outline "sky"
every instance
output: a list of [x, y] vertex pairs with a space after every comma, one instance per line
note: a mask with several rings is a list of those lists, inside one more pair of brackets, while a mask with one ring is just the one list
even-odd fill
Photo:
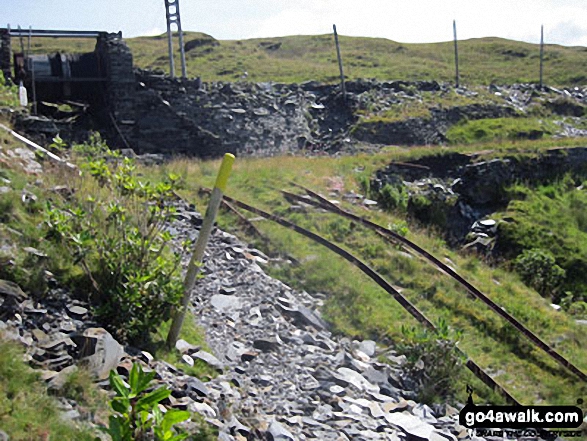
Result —
[[[544, 25], [545, 42], [570, 46], [587, 46], [587, 0], [294, 0], [179, 0], [182, 30], [204, 32], [220, 40], [299, 35], [326, 34], [332, 32], [332, 25], [336, 23], [338, 34], [343, 35], [385, 38], [404, 43], [436, 42], [452, 40], [452, 21], [456, 19], [458, 40], [493, 36], [535, 43], [540, 42], [540, 25]], [[90, 30], [117, 32], [122, 31], [124, 37], [162, 34], [166, 29], [164, 0], [0, 0], [0, 28], [7, 25], [45, 29]]]

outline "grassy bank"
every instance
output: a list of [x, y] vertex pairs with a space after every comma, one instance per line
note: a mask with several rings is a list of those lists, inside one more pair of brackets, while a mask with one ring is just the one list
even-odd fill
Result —
[[[184, 38], [187, 48], [186, 57], [189, 76], [199, 76], [205, 81], [239, 81], [247, 72], [246, 81], [300, 82], [310, 80], [334, 83], [339, 79], [333, 35], [294, 36], [241, 40], [217, 40], [206, 34], [187, 32]], [[347, 79], [374, 78], [382, 80], [421, 80], [454, 81], [454, 51], [452, 42], [421, 44], [407, 44], [381, 38], [351, 37], [341, 35], [340, 42]], [[539, 82], [539, 45], [492, 37], [459, 41], [460, 74], [462, 83], [471, 85], [497, 83]], [[584, 48], [545, 45], [545, 83], [552, 85], [586, 84], [587, 60], [584, 55]], [[133, 52], [135, 66], [145, 68], [156, 68], [168, 72], [167, 45], [166, 35], [131, 38], [126, 41]], [[61, 50], [68, 52], [88, 52], [94, 50], [94, 40], [34, 38], [32, 47], [35, 53], [46, 53]], [[176, 54], [176, 66], [179, 66], [179, 54]]]

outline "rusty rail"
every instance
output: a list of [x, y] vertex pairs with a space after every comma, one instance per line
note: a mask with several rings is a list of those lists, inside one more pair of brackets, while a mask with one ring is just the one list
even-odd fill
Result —
[[[393, 296], [396, 301], [414, 317], [417, 321], [425, 326], [430, 330], [437, 331], [436, 326], [407, 299], [379, 274], [355, 256], [319, 235], [301, 227], [287, 220], [227, 196], [223, 196], [225, 200], [235, 206], [265, 218], [294, 231], [324, 246], [350, 262], [377, 283], [380, 287]], [[510, 404], [521, 405], [505, 388], [498, 383], [460, 349], [455, 348], [463, 357], [467, 359], [465, 366], [490, 388], [500, 393]], [[203, 191], [209, 191], [207, 188]]]
[[306, 203], [342, 216], [362, 224], [368, 228], [376, 231], [390, 238], [408, 249], [413, 251], [420, 255], [447, 274], [464, 287], [475, 298], [479, 299], [513, 326], [536, 346], [543, 350], [550, 357], [585, 382], [587, 382], [587, 375], [551, 347], [521, 323], [466, 280], [450, 267], [422, 248], [400, 235], [373, 222], [342, 209], [329, 201], [321, 195], [298, 184], [292, 183], [293, 185], [304, 190], [310, 196], [316, 198], [319, 202], [285, 191], [281, 191], [286, 197], [297, 201]]

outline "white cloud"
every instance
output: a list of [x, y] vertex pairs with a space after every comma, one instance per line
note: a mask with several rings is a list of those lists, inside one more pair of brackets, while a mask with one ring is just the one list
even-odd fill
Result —
[[[156, 26], [152, 28], [147, 30], [140, 33], [141, 36], [157, 36], [162, 34], [167, 31], [161, 27], [158, 27]], [[175, 28], [176, 27], [172, 28], [175, 29]]]

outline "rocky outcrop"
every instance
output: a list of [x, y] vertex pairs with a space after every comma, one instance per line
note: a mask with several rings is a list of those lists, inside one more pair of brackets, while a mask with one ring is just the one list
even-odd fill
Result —
[[479, 223], [488, 215], [507, 205], [509, 201], [506, 189], [517, 181], [533, 185], [546, 184], [569, 174], [579, 178], [587, 175], [587, 148], [554, 148], [535, 155], [508, 156], [486, 160], [479, 156], [454, 153], [436, 156], [428, 156], [409, 164], [393, 163], [377, 173], [370, 186], [377, 192], [387, 185], [405, 188], [409, 195], [407, 209], [413, 217], [425, 223], [431, 223], [442, 228], [451, 244], [462, 244], [470, 232], [477, 239], [482, 231]]
[[[392, 350], [379, 348], [374, 341], [355, 341], [332, 334], [318, 312], [324, 297], [294, 290], [281, 282], [266, 275], [262, 268], [270, 259], [257, 250], [252, 249], [227, 233], [216, 230], [207, 249], [207, 257], [203, 270], [206, 277], [198, 282], [192, 296], [194, 313], [199, 323], [206, 331], [208, 342], [223, 369], [222, 375], [206, 383], [208, 394], [199, 398], [200, 406], [209, 405], [207, 419], [220, 427], [220, 439], [238, 439], [238, 435], [250, 439], [382, 440], [405, 439], [455, 439], [468, 433], [456, 423], [456, 410], [447, 405], [432, 408], [415, 402], [413, 392], [409, 391], [410, 380], [402, 371], [403, 359]], [[180, 238], [195, 238], [196, 233], [187, 222], [173, 225]], [[378, 357], [389, 358], [389, 364], [381, 363]]]
[[430, 109], [430, 118], [411, 118], [403, 120], [390, 122], [376, 120], [372, 122], [362, 122], [352, 134], [357, 140], [370, 143], [400, 145], [418, 145], [441, 144], [447, 142], [446, 133], [449, 128], [460, 121], [492, 118], [513, 117], [517, 116], [516, 111], [511, 107], [486, 104], [474, 104], [454, 107], [447, 109], [436, 108]]
[[[263, 83], [203, 83], [198, 79], [173, 79], [155, 71], [137, 70], [129, 75], [130, 52], [119, 40], [115, 39], [99, 46], [113, 60], [109, 82], [104, 95], [104, 105], [84, 107], [59, 119], [17, 116], [16, 128], [32, 133], [39, 133], [48, 141], [58, 132], [65, 139], [79, 141], [91, 130], [100, 130], [111, 146], [134, 149], [138, 153], [182, 154], [208, 157], [230, 152], [242, 155], [270, 155], [354, 152], [360, 149], [375, 149], [382, 145], [446, 144], [448, 131], [453, 125], [472, 120], [526, 116], [537, 107], [557, 115], [556, 136], [587, 136], [581, 116], [587, 103], [587, 91], [578, 88], [561, 90], [530, 85], [491, 86], [486, 90], [475, 91], [434, 82], [420, 82], [361, 80], [347, 82], [347, 96], [343, 99], [337, 85], [327, 85], [312, 81], [299, 84]], [[520, 132], [519, 137], [531, 138], [543, 136], [542, 130], [528, 133]], [[196, 40], [194, 51], [214, 42]]]

